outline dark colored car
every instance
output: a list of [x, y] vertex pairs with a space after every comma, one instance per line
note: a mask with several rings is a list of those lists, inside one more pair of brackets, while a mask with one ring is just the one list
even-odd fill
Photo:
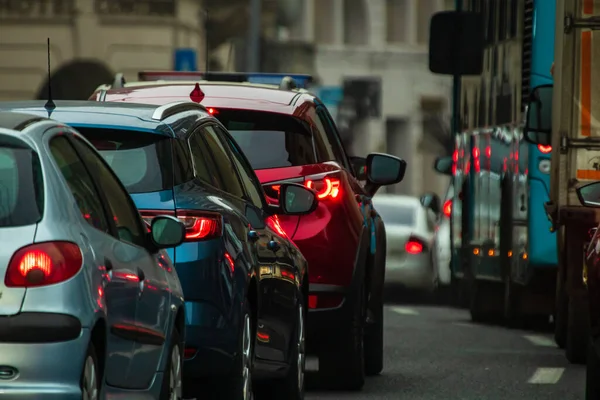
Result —
[[[268, 205], [259, 182], [248, 161], [227, 130], [200, 105], [192, 102], [176, 102], [161, 106], [88, 102], [59, 102], [51, 117], [75, 128], [96, 147], [124, 184], [144, 218], [150, 220], [156, 215], [174, 215], [186, 225], [186, 241], [169, 252], [181, 281], [185, 298], [186, 329], [183, 378], [185, 397], [202, 397], [209, 381], [218, 382], [219, 399], [249, 399], [253, 380], [268, 382], [269, 393], [256, 398], [302, 399], [305, 355], [304, 324], [308, 299], [307, 263], [298, 249], [285, 235], [278, 223], [276, 215], [301, 215], [312, 212], [317, 206], [315, 192], [297, 184], [282, 185], [279, 205]], [[1, 109], [48, 116], [42, 102], [0, 104]], [[154, 322], [158, 326], [166, 322], [158, 319]]]
[[[365, 158], [347, 156], [334, 123], [326, 108], [318, 98], [304, 90], [291, 89], [290, 79], [285, 78], [279, 87], [235, 82], [156, 82], [125, 84], [123, 88], [101, 89], [90, 98], [112, 102], [163, 104], [170, 101], [191, 99], [204, 105], [224, 124], [245, 153], [260, 179], [271, 204], [276, 204], [281, 185], [294, 182], [316, 190], [320, 203], [314, 212], [301, 216], [280, 216], [282, 228], [302, 251], [310, 266], [310, 280], [308, 342], [309, 352], [319, 356], [319, 371], [328, 382], [345, 389], [361, 389], [364, 383], [364, 376], [381, 373], [383, 366], [383, 288], [386, 254], [385, 227], [370, 200], [380, 186], [397, 183], [403, 178], [407, 163], [393, 156], [375, 153]], [[356, 174], [362, 167], [364, 174]], [[363, 186], [358, 180], [367, 180]]]

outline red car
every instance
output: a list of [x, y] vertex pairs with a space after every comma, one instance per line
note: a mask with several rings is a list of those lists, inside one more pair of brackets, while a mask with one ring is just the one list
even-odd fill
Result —
[[365, 375], [379, 374], [383, 368], [383, 289], [386, 253], [385, 230], [383, 222], [369, 200], [381, 186], [401, 182], [407, 163], [391, 155], [375, 153], [365, 158], [347, 157], [334, 122], [326, 108], [318, 98], [304, 90], [284, 89], [274, 86], [244, 83], [175, 80], [171, 81], [120, 83], [117, 88], [108, 86], [99, 88], [89, 99], [100, 101], [142, 103], [162, 105], [177, 100], [194, 101], [203, 105], [224, 124], [236, 140], [255, 169], [270, 202], [276, 202], [279, 185], [284, 182], [300, 182], [317, 192], [320, 203], [316, 211], [304, 216], [279, 216], [280, 226], [299, 248], [308, 261], [310, 286], [307, 338], [307, 352], [319, 356], [319, 373], [337, 388], [358, 390], [363, 387]]

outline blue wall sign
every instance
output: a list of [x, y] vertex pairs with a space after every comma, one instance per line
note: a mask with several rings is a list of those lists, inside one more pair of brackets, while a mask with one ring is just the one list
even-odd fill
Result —
[[197, 53], [195, 49], [189, 48], [180, 48], [174, 50], [174, 71], [197, 71], [198, 66], [197, 61]]

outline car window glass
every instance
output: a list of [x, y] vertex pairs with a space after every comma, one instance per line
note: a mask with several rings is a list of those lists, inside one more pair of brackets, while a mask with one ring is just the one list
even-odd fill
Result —
[[186, 141], [179, 139], [174, 139], [170, 142], [173, 144], [173, 161], [174, 183], [176, 185], [183, 183], [188, 182], [194, 178], [193, 171], [193, 163], [188, 150]]
[[206, 145], [199, 134], [192, 134], [189, 139], [189, 143], [192, 155], [192, 159], [194, 163], [194, 167], [196, 175], [201, 180], [214, 184], [213, 178], [207, 164], [213, 160], [208, 160], [206, 154], [203, 150]]
[[208, 146], [208, 148], [213, 158], [224, 185], [223, 190], [237, 197], [242, 198], [244, 197], [244, 192], [235, 168], [228, 155], [223, 144], [219, 139], [216, 131], [209, 126], [202, 127], [203, 136]]
[[339, 137], [335, 124], [327, 110], [323, 107], [318, 107], [318, 115], [325, 129], [325, 132], [329, 142], [332, 150], [337, 161], [342, 165], [346, 167], [348, 166], [346, 155], [344, 151], [343, 146]]
[[230, 136], [224, 133], [219, 127], [214, 128], [221, 133], [221, 137], [225, 140], [232, 154], [232, 158], [238, 171], [242, 182], [251, 202], [258, 208], [262, 209], [265, 205], [263, 201], [263, 192], [257, 177], [252, 168], [247, 161], [236, 144], [233, 141]]
[[307, 113], [307, 118], [311, 126], [313, 133], [313, 138], [319, 159], [319, 162], [335, 161], [336, 159], [332, 147], [327, 139], [324, 126], [316, 112], [314, 108], [310, 108]]
[[141, 218], [130, 197], [116, 176], [109, 168], [103, 159], [99, 155], [80, 139], [75, 139], [75, 145], [85, 162], [90, 168], [98, 185], [102, 190], [105, 195], [108, 204], [108, 208], [115, 222], [119, 239], [140, 246], [144, 246], [146, 242], [145, 237], [145, 230], [141, 222]]
[[99, 196], [93, 183], [93, 180], [73, 147], [65, 136], [60, 136], [53, 138], [50, 142], [50, 151], [69, 187], [82, 214], [87, 222], [92, 226], [104, 232], [109, 233], [109, 227], [103, 207]]

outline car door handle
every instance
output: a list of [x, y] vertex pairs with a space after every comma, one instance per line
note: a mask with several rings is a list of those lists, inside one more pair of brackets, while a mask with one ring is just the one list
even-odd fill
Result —
[[273, 251], [276, 252], [280, 249], [280, 245], [277, 241], [272, 239], [272, 240], [268, 242], [268, 248]]
[[109, 281], [113, 276], [113, 265], [111, 260], [105, 259], [105, 265], [106, 275]]
[[253, 242], [256, 242], [260, 237], [258, 233], [259, 232], [253, 231], [255, 230], [250, 230], [248, 233], [248, 239]]
[[139, 283], [139, 296], [141, 296], [143, 291], [144, 291], [145, 286], [144, 281], [145, 283], [145, 275], [142, 269], [138, 267], [137, 271]]

